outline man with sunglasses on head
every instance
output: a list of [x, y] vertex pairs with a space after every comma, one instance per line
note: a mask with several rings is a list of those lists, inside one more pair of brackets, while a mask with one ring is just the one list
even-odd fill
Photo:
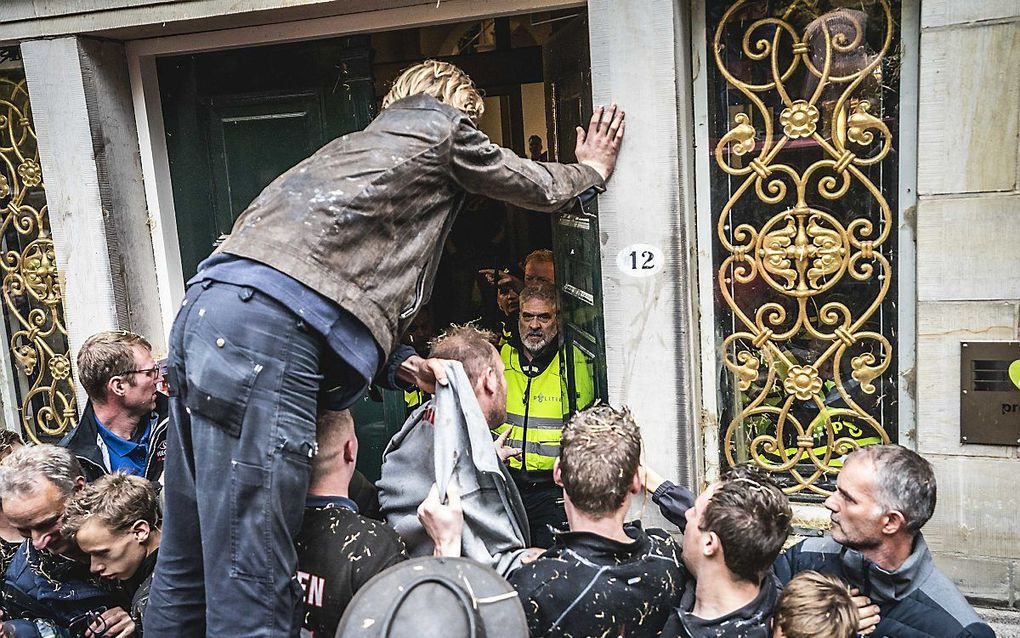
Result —
[[157, 390], [162, 373], [153, 358], [149, 342], [139, 335], [125, 331], [108, 331], [92, 335], [82, 346], [77, 356], [78, 376], [89, 398], [78, 426], [59, 444], [70, 450], [78, 459], [89, 483], [110, 472], [120, 471], [144, 477], [155, 483], [162, 476], [166, 451], [166, 436], [168, 421], [168, 399]]

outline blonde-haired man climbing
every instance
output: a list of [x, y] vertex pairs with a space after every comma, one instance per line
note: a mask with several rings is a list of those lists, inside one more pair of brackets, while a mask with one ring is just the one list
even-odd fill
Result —
[[597, 108], [586, 131], [578, 127], [577, 164], [536, 163], [494, 144], [474, 125], [483, 108], [480, 95], [464, 72], [444, 62], [427, 61], [408, 69], [397, 79], [381, 113], [366, 129], [334, 140], [272, 182], [237, 219], [232, 232], [191, 281], [169, 338], [168, 380], [173, 391], [165, 484], [165, 525], [145, 628], [146, 638], [200, 636], [298, 636], [301, 588], [293, 577], [298, 563], [293, 540], [301, 525], [303, 504], [314, 454], [316, 409], [342, 410], [356, 402], [374, 378], [385, 385], [414, 384], [429, 392], [445, 380], [441, 365], [399, 347], [399, 339], [430, 294], [446, 235], [466, 193], [480, 194], [530, 210], [555, 212], [589, 189], [601, 191], [613, 171], [624, 132], [623, 112], [614, 106]]

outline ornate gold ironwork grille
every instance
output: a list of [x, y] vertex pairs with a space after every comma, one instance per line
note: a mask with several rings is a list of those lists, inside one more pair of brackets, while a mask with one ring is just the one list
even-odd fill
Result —
[[0, 237], [2, 241], [0, 263], [6, 332], [12, 357], [15, 390], [23, 429], [27, 437], [37, 442], [53, 441], [73, 427], [76, 419], [75, 396], [62, 304], [61, 289], [50, 231], [42, 176], [26, 81], [20, 69], [7, 62], [0, 70]]
[[898, 85], [898, 9], [888, 0], [739, 1], [707, 3], [712, 202], [715, 231], [716, 311], [721, 367], [722, 454], [729, 465], [750, 461], [777, 475], [787, 492], [814, 499], [829, 493], [843, 455], [861, 446], [895, 439], [895, 199], [897, 176], [895, 156]]

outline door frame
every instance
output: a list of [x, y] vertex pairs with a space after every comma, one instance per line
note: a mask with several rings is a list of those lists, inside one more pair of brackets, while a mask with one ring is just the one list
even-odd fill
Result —
[[[699, 377], [695, 327], [697, 319], [694, 241], [694, 185], [692, 165], [692, 109], [689, 11], [682, 0], [647, 0], [647, 10], [638, 12], [617, 0], [445, 0], [433, 3], [301, 21], [129, 41], [125, 47], [156, 266], [152, 284], [158, 289], [159, 307], [151, 309], [169, 334], [184, 288], [156, 66], [156, 57], [389, 30], [565, 8], [588, 7], [593, 103], [603, 105], [619, 99], [633, 121], [610, 189], [600, 197], [601, 253], [609, 400], [615, 405], [628, 405], [643, 430], [646, 462], [684, 484], [694, 485], [702, 475], [700, 432], [703, 426], [697, 411]], [[636, 279], [617, 266], [617, 256], [634, 244], [657, 246], [661, 251], [661, 269], [655, 277]], [[636, 99], [653, 87], [652, 96]], [[639, 36], [643, 46], [633, 46]]]

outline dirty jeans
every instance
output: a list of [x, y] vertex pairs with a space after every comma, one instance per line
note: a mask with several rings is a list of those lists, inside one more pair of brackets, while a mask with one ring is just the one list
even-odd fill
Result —
[[301, 525], [315, 438], [316, 399], [321, 380], [318, 370], [324, 342], [289, 310], [251, 288], [207, 281], [191, 286], [170, 334], [168, 375], [171, 386], [171, 418], [165, 474], [163, 535], [143, 631], [147, 638], [205, 636], [284, 637], [299, 636], [301, 588], [295, 577], [297, 558], [293, 540]]

